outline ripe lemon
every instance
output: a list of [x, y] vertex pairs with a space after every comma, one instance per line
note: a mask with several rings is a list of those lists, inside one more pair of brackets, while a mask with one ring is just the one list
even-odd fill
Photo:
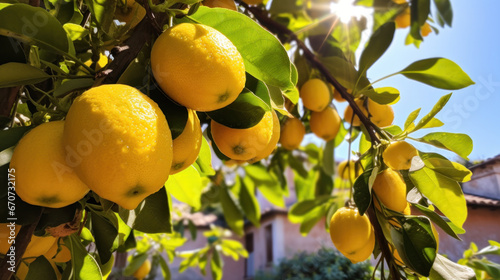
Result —
[[249, 159], [249, 163], [254, 163], [263, 159], [269, 156], [275, 149], [280, 138], [280, 124], [279, 119], [277, 115], [274, 110], [271, 110], [273, 117], [273, 126], [272, 135], [270, 140], [265, 149], [260, 152], [256, 157], [250, 160]]
[[76, 202], [85, 196], [89, 189], [78, 177], [72, 168], [65, 163], [65, 152], [63, 146], [63, 139], [64, 121], [53, 121], [55, 122], [44, 123], [38, 126], [25, 135], [19, 142], [14, 151], [10, 166], [15, 169], [16, 179], [16, 192], [22, 200], [30, 204], [54, 208], [60, 208]]
[[310, 127], [312, 132], [317, 136], [325, 140], [325, 141], [329, 141], [335, 138], [340, 128], [341, 120], [336, 110], [328, 106], [326, 109], [320, 112], [312, 112], [310, 119]]
[[359, 176], [362, 172], [361, 167], [360, 169], [356, 171], [355, 161], [349, 161], [349, 163], [347, 160], [340, 162], [337, 167], [337, 173], [339, 177], [345, 180], [353, 180]]
[[139, 267], [137, 271], [134, 272], [133, 276], [139, 280], [143, 280], [149, 273], [151, 269], [151, 262], [147, 259], [146, 259], [143, 264]]
[[[344, 112], [344, 121], [348, 122], [349, 123], [353, 126], [360, 126], [361, 124], [361, 122], [358, 116], [356, 115], [353, 116], [354, 113], [352, 108], [349, 106], [347, 106]], [[367, 111], [365, 107], [364, 106], [364, 101], [360, 99], [355, 99], [355, 102], [359, 108], [360, 108], [364, 115], [367, 115]]]
[[134, 209], [145, 198], [151, 194], [157, 192], [164, 184], [168, 177], [172, 161], [172, 144], [171, 133], [165, 117], [156, 103], [136, 89], [130, 86], [115, 84], [95, 87], [85, 92], [74, 101], [66, 117], [63, 142], [66, 150], [66, 163], [73, 167], [83, 182], [87, 183], [90, 189], [103, 198], [114, 202], [126, 209]]
[[384, 206], [394, 211], [403, 212], [407, 206], [406, 195], [406, 186], [399, 173], [389, 168], [378, 174], [373, 184], [372, 188], [375, 193], [380, 201], [384, 204]]
[[64, 243], [61, 238], [61, 242], [60, 244], [56, 241], [54, 244], [44, 255], [48, 260], [52, 260], [55, 262], [59, 262], [63, 263], [67, 262], [72, 259], [71, 258], [71, 253], [69, 249]]
[[153, 74], [159, 85], [167, 95], [177, 102], [186, 107], [199, 111], [210, 111], [222, 108], [231, 103], [235, 100], [244, 87], [246, 78], [243, 59], [237, 49], [228, 38], [218, 31], [211, 27], [199, 24], [182, 23], [164, 31], [156, 41], [153, 46], [151, 54], [151, 65]]
[[129, 25], [130, 25], [130, 28], [134, 28], [144, 17], [146, 14], [146, 10], [138, 3], [134, 0], [127, 0], [125, 6], [123, 7], [117, 7], [115, 14], [115, 18], [122, 22], [124, 22]]
[[389, 105], [383, 104], [379, 104], [369, 99], [367, 105], [368, 103], [368, 109], [370, 116], [370, 120], [375, 124], [380, 127], [386, 127], [391, 125], [394, 119], [394, 112], [391, 106]]
[[354, 263], [360, 262], [366, 260], [371, 254], [374, 248], [375, 242], [374, 230], [367, 216], [368, 215], [360, 216], [357, 208], [342, 207], [335, 212], [330, 221], [330, 233], [331, 239], [336, 248], [346, 257]]
[[[343, 98], [339, 92], [340, 91], [337, 91], [332, 85], [333, 96], [334, 100], [336, 100], [338, 102], [344, 102], [347, 100]], [[349, 89], [348, 92], [350, 91]]]
[[[44, 236], [42, 237], [33, 235], [22, 257], [23, 258], [31, 258], [26, 261], [30, 262], [34, 260], [34, 258], [44, 254], [52, 247], [56, 240], [56, 238], [51, 236]], [[9, 241], [8, 237], [11, 236], [10, 230], [7, 226], [7, 224], [0, 224], [0, 254], [7, 254], [11, 246], [17, 247], [18, 245], [14, 243], [8, 243]], [[21, 227], [20, 225], [16, 225], [14, 232], [16, 237]]]
[[410, 144], [404, 141], [397, 141], [391, 143], [384, 151], [382, 155], [385, 164], [389, 167], [394, 170], [406, 170], [410, 169], [413, 157], [417, 156], [418, 152], [416, 148]]
[[430, 25], [426, 22], [421, 28], [421, 35], [424, 37], [428, 36], [432, 31], [432, 29]]
[[302, 86], [300, 90], [300, 96], [302, 100], [304, 106], [308, 109], [312, 111], [319, 112], [323, 111], [328, 105], [330, 102], [330, 91], [328, 85], [320, 79], [314, 78], [316, 79], [311, 79], [305, 82]]
[[284, 123], [281, 129], [281, 133], [279, 141], [284, 148], [288, 150], [292, 150], [297, 149], [300, 145], [303, 139], [306, 132], [305, 127], [301, 120], [296, 118], [288, 118]]
[[270, 141], [273, 133], [273, 116], [271, 111], [265, 113], [260, 122], [252, 127], [244, 129], [231, 128], [218, 123], [213, 120], [211, 122], [211, 132], [214, 142], [222, 153], [231, 159], [247, 161], [253, 159], [265, 149]]
[[202, 140], [202, 134], [200, 122], [198, 116], [194, 110], [188, 109], [188, 117], [186, 125], [182, 133], [178, 137], [173, 140], [173, 156], [172, 165], [171, 169], [170, 174], [174, 174], [179, 172], [185, 169], [195, 162], [199, 154], [201, 148]]
[[410, 8], [407, 8], [399, 14], [394, 20], [397, 28], [406, 28], [410, 26], [411, 22], [411, 17]]

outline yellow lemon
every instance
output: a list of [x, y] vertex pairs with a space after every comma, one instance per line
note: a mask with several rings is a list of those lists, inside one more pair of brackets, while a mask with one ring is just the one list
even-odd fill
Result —
[[271, 111], [265, 113], [260, 122], [252, 127], [244, 129], [231, 128], [218, 123], [213, 120], [211, 122], [211, 132], [213, 140], [221, 152], [228, 157], [232, 159], [247, 161], [256, 157], [266, 148], [272, 137], [273, 131], [273, 115]]
[[[121, 7], [117, 7], [115, 14], [115, 18], [122, 22], [124, 22], [129, 25], [130, 25], [130, 28], [134, 28], [144, 17], [146, 14], [146, 10], [138, 3], [134, 0], [127, 0], [125, 6]], [[118, 1], [122, 1], [124, 0], [120, 0]]]
[[421, 28], [421, 35], [424, 37], [428, 36], [432, 31], [432, 29], [430, 25], [426, 22]]
[[202, 140], [202, 134], [200, 122], [198, 116], [194, 110], [188, 109], [188, 117], [186, 125], [182, 133], [178, 137], [173, 140], [173, 156], [172, 165], [171, 169], [170, 174], [174, 174], [179, 172], [185, 169], [195, 162], [199, 154], [201, 148]]
[[394, 119], [394, 113], [392, 107], [389, 105], [383, 104], [379, 104], [369, 99], [367, 105], [368, 103], [368, 109], [370, 116], [370, 120], [375, 124], [380, 127], [386, 127], [392, 125], [392, 123]]
[[335, 138], [340, 128], [341, 120], [336, 110], [328, 106], [326, 109], [320, 112], [312, 112], [310, 119], [310, 127], [312, 132], [317, 136], [321, 138], [326, 141], [329, 141]]
[[375, 242], [374, 230], [367, 216], [367, 215], [360, 216], [357, 208], [343, 207], [335, 212], [330, 221], [330, 233], [331, 239], [336, 248], [346, 257], [354, 263], [360, 262], [366, 260], [371, 254], [374, 248]]
[[394, 170], [406, 170], [410, 169], [413, 157], [418, 156], [418, 152], [416, 148], [410, 144], [404, 141], [397, 141], [391, 143], [384, 151], [382, 155], [385, 164], [389, 167]]
[[[358, 116], [356, 115], [353, 116], [354, 113], [351, 107], [349, 106], [347, 106], [344, 112], [344, 121], [348, 122], [349, 123], [353, 126], [360, 126], [361, 124], [361, 122]], [[360, 99], [355, 99], [355, 102], [360, 109], [363, 113], [365, 115], [367, 115], [367, 111], [365, 107], [364, 106], [364, 101]]]
[[[32, 262], [35, 258], [44, 254], [52, 247], [56, 240], [56, 238], [51, 236], [43, 236], [43, 237], [32, 235], [31, 239], [22, 257], [24, 259], [28, 262]], [[0, 224], [0, 254], [7, 254], [11, 246], [15, 247], [18, 246], [15, 242], [13, 242], [18, 233], [22, 226], [17, 225], [10, 227], [7, 226], [7, 224]]]
[[340, 162], [337, 167], [337, 173], [339, 177], [345, 180], [353, 180], [363, 173], [360, 167], [356, 172], [356, 168], [355, 161], [349, 161], [349, 163], [347, 160]]
[[65, 161], [65, 151], [63, 147], [63, 139], [64, 121], [53, 121], [55, 122], [44, 123], [31, 130], [20, 140], [14, 151], [10, 166], [11, 168], [15, 169], [16, 179], [16, 192], [22, 200], [30, 204], [54, 208], [60, 208], [76, 202], [85, 196], [89, 189], [77, 176], [72, 167], [68, 166]]
[[243, 58], [231, 41], [221, 33], [213, 28], [200, 24], [182, 23], [164, 31], [154, 43], [151, 54], [151, 65], [153, 74], [159, 85], [167, 95], [177, 102], [186, 107], [199, 111], [212, 111], [226, 106], [235, 100], [244, 87], [246, 78]]
[[61, 241], [60, 245], [57, 241], [54, 244], [44, 255], [48, 260], [52, 260], [55, 262], [65, 263], [71, 260], [71, 253], [68, 247], [64, 244], [63, 239], [60, 239]]
[[316, 79], [311, 79], [305, 82], [302, 86], [300, 90], [300, 96], [302, 100], [304, 106], [308, 109], [312, 111], [319, 112], [323, 111], [330, 103], [330, 92], [329, 88], [326, 83], [320, 79], [314, 78]]
[[281, 129], [281, 133], [279, 141], [284, 148], [288, 150], [292, 150], [297, 149], [300, 145], [303, 139], [306, 132], [305, 127], [301, 120], [296, 118], [288, 118], [284, 123]]
[[21, 227], [19, 225], [13, 224], [4, 223], [0, 223], [0, 254], [6, 255], [12, 245], [15, 247], [15, 238], [17, 235]]
[[397, 28], [406, 28], [410, 26], [411, 22], [411, 13], [410, 8], [407, 8], [404, 10], [399, 14], [398, 14], [394, 20]]
[[139, 267], [137, 271], [134, 272], [133, 276], [139, 280], [143, 280], [149, 273], [151, 269], [151, 262], [147, 259], [146, 259], [143, 264]]
[[280, 124], [279, 119], [277, 115], [274, 110], [271, 110], [273, 117], [273, 126], [272, 135], [270, 140], [265, 149], [260, 152], [256, 157], [250, 160], [249, 159], [249, 163], [254, 163], [263, 159], [269, 156], [275, 149], [280, 138]]
[[[339, 91], [337, 91], [332, 85], [333, 96], [334, 100], [336, 100], [338, 102], [344, 102], [347, 100], [345, 99], [341, 96], [341, 95]], [[350, 91], [349, 89], [348, 92]]]
[[168, 177], [172, 161], [172, 144], [171, 133], [166, 118], [156, 103], [136, 89], [128, 85], [103, 85], [90, 89], [77, 98], [72, 105], [66, 117], [63, 142], [66, 150], [66, 163], [74, 168], [81, 179], [88, 185], [90, 189], [103, 198], [114, 202], [126, 209], [134, 209], [145, 198], [151, 194], [157, 192], [164, 184]]
[[407, 0], [392, 0], [394, 3], [399, 4], [403, 4], [407, 3]]
[[383, 203], [384, 206], [394, 211], [403, 212], [407, 206], [406, 195], [406, 186], [399, 173], [389, 168], [383, 171], [377, 175], [372, 187], [379, 200]]

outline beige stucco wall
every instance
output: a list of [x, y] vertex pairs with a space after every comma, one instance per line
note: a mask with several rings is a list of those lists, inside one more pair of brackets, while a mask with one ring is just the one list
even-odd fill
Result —
[[463, 190], [465, 193], [472, 194], [485, 197], [500, 199], [500, 164], [492, 164], [488, 165], [482, 166], [473, 169], [473, 175], [470, 181], [463, 184]]

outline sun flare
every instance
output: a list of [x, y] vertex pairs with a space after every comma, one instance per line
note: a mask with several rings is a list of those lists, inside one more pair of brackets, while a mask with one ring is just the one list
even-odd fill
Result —
[[357, 6], [353, 4], [354, 0], [339, 0], [338, 3], [332, 2], [330, 5], [330, 9], [331, 13], [337, 15], [340, 21], [345, 24], [349, 22], [353, 17], [359, 19], [362, 17], [369, 17], [372, 11], [366, 7], [361, 6]]

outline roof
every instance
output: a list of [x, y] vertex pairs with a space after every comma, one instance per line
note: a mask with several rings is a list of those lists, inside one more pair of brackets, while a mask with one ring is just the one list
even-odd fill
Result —
[[482, 162], [472, 166], [468, 169], [474, 170], [472, 169], [481, 168], [482, 168], [495, 163], [500, 162], [500, 155], [497, 155], [497, 156], [487, 159], [483, 161]]
[[196, 227], [201, 228], [209, 227], [209, 225], [213, 223], [217, 220], [217, 216], [214, 214], [207, 214], [200, 212], [196, 212], [192, 213], [190, 212], [191, 208], [188, 205], [180, 203], [173, 203], [173, 207], [177, 211], [171, 211], [172, 219], [174, 221], [178, 221], [184, 218], [184, 224], [187, 225], [188, 221], [186, 220], [191, 220]]
[[464, 194], [465, 200], [466, 198], [467, 205], [471, 206], [482, 207], [500, 208], [500, 200], [495, 199], [491, 198], [488, 198], [475, 195], [468, 194]]

